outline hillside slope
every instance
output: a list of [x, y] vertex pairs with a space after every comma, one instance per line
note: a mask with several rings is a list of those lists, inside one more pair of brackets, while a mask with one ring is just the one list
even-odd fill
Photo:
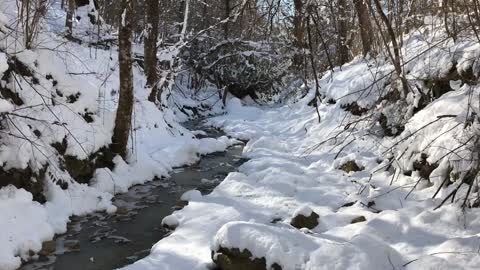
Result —
[[[0, 187], [0, 231], [0, 268], [6, 270], [19, 268], [22, 259], [26, 260], [41, 249], [43, 241], [51, 240], [55, 234], [63, 233], [71, 215], [82, 215], [96, 211], [116, 211], [111, 201], [114, 194], [126, 191], [131, 186], [167, 176], [172, 168], [194, 163], [204, 154], [224, 150], [235, 141], [225, 137], [197, 139], [193, 133], [178, 124], [188, 119], [186, 107], [214, 105], [215, 100], [205, 100], [201, 103], [189, 97], [189, 93], [164, 93], [166, 105], [162, 110], [147, 99], [149, 91], [145, 86], [143, 71], [137, 63], [134, 68], [134, 82], [135, 98], [133, 131], [129, 147], [132, 153], [127, 160], [112, 156], [108, 149], [111, 140], [118, 97], [118, 64], [116, 47], [108, 48], [89, 46], [91, 40], [98, 37], [89, 34], [97, 26], [89, 25], [88, 20], [80, 20], [81, 24], [76, 26], [77, 43], [63, 38], [63, 26], [59, 23], [65, 21], [65, 12], [55, 5], [48, 12], [44, 27], [48, 31], [40, 32], [35, 50], [24, 49], [22, 35], [14, 31], [16, 16], [16, 0], [7, 0], [0, 3], [0, 70], [0, 110], [1, 114]], [[102, 29], [102, 37], [112, 37], [107, 26]], [[86, 10], [78, 9], [78, 16], [87, 17]]]
[[[401, 97], [391, 65], [381, 56], [367, 60], [360, 58], [326, 73], [319, 82], [323, 100], [318, 106], [319, 121], [316, 108], [310, 106], [314, 91], [295, 103], [270, 108], [244, 105], [237, 98], [229, 101], [226, 115], [210, 119], [209, 124], [223, 128], [229, 135], [248, 141], [243, 154], [250, 160], [241, 166], [238, 173], [232, 173], [209, 195], [192, 198], [184, 209], [174, 212], [165, 222], [175, 220], [178, 226], [170, 236], [158, 242], [152, 249], [151, 255], [123, 269], [133, 270], [156, 269], [212, 269], [212, 259], [223, 269], [254, 269], [365, 269], [477, 269], [479, 261], [478, 250], [480, 227], [477, 180], [468, 178], [477, 168], [479, 121], [477, 117], [480, 89], [477, 83], [480, 73], [480, 45], [467, 37], [454, 43], [438, 30], [434, 36], [421, 32], [429, 29], [420, 29], [420, 33], [405, 37], [403, 55], [409, 60], [405, 67], [411, 91], [407, 97]], [[447, 198], [453, 201], [439, 207]]]

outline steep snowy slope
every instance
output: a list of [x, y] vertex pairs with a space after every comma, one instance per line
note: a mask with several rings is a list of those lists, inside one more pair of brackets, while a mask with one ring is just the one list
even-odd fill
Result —
[[[113, 194], [126, 191], [130, 186], [166, 176], [175, 167], [196, 162], [201, 155], [216, 151], [222, 151], [235, 141], [224, 137], [217, 139], [196, 139], [193, 133], [182, 127], [178, 122], [188, 117], [180, 112], [183, 105], [195, 106], [200, 103], [183, 95], [164, 93], [164, 99], [168, 106], [162, 110], [147, 100], [149, 89], [144, 88], [145, 82], [142, 69], [136, 64], [134, 68], [134, 82], [135, 98], [133, 131], [130, 143], [131, 155], [125, 161], [118, 157], [111, 157], [108, 149], [111, 139], [118, 97], [118, 67], [117, 52], [114, 45], [111, 49], [89, 47], [88, 43], [100, 38], [91, 31], [96, 28], [85, 20], [87, 10], [78, 9], [77, 14], [84, 19], [77, 22], [75, 35], [80, 41], [70, 42], [63, 37], [65, 14], [59, 7], [59, 0], [53, 3], [33, 50], [24, 49], [23, 36], [13, 31], [16, 26], [16, 0], [7, 0], [0, 3], [0, 69], [0, 110], [1, 114], [0, 155], [0, 217], [0, 266], [2, 270], [16, 269], [24, 259], [41, 249], [43, 241], [52, 239], [54, 233], [65, 232], [70, 215], [81, 215], [100, 210], [116, 211], [111, 202]], [[109, 37], [108, 26], [101, 28], [102, 38]], [[210, 101], [206, 100], [203, 105], [208, 106]]]

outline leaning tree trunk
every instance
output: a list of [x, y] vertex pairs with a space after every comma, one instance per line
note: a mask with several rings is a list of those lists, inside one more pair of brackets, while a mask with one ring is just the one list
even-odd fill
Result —
[[[75, 11], [76, 5], [76, 4], [75, 0], [68, 0], [68, 10], [66, 16], [66, 25], [67, 31], [66, 36], [68, 37], [72, 37], [73, 33], [73, 19]], [[63, 4], [63, 1], [62, 2]]]
[[[392, 44], [393, 50], [393, 56], [391, 53], [386, 39], [383, 35], [382, 30], [379, 23], [376, 22], [383, 39], [386, 49], [394, 65], [395, 71], [401, 82], [404, 95], [407, 96], [408, 92], [409, 92], [408, 83], [403, 73], [402, 65], [401, 63], [400, 48], [397, 41], [396, 35], [393, 29], [392, 25], [390, 21], [384, 12], [383, 12], [381, 3], [377, 0], [373, 0], [378, 14], [385, 25], [388, 34]], [[373, 17], [374, 15], [374, 11], [370, 2], [369, 7], [371, 10]]]
[[156, 45], [158, 37], [159, 15], [159, 0], [145, 0], [145, 30], [146, 36], [144, 44], [144, 54], [145, 60], [144, 65], [147, 78], [147, 86], [152, 88], [149, 96], [148, 100], [152, 102], [156, 102], [158, 95], [158, 88], [157, 84], [158, 80], [157, 65], [157, 47]]
[[353, 0], [357, 15], [359, 23], [360, 35], [362, 43], [363, 55], [365, 56], [372, 51], [373, 37], [372, 33], [373, 29], [371, 23], [367, 5], [366, 6], [365, 2], [370, 0]]
[[127, 151], [128, 139], [131, 127], [134, 94], [133, 93], [132, 52], [131, 53], [132, 41], [132, 32], [133, 24], [132, 20], [133, 4], [133, 0], [121, 0], [121, 5], [122, 15], [120, 17], [119, 35], [118, 39], [119, 43], [119, 55], [120, 81], [120, 89], [119, 102], [116, 115], [115, 124], [112, 140], [112, 148], [113, 152], [120, 155], [124, 158], [127, 156]]
[[338, 23], [337, 32], [338, 30], [337, 37], [337, 43], [336, 48], [337, 52], [336, 56], [337, 59], [336, 64], [340, 66], [346, 63], [349, 59], [347, 43], [347, 36], [348, 32], [347, 25], [346, 11], [347, 7], [346, 4], [346, 0], [338, 0], [337, 5], [338, 3], [338, 17], [337, 21]]

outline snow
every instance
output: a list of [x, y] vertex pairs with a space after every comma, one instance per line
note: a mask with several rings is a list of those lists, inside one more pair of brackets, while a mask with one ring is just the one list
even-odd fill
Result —
[[[59, 38], [64, 32], [65, 12], [60, 8], [60, 1], [53, 1], [43, 26], [47, 31], [40, 31], [38, 38], [40, 49], [24, 50], [22, 36], [3, 34], [8, 32], [0, 31], [0, 76], [8, 69], [6, 54], [13, 55], [31, 70], [33, 77], [14, 73], [16, 80], [2, 81], [2, 86], [14, 90], [25, 103], [21, 105], [14, 105], [10, 100], [0, 99], [0, 113], [16, 111], [5, 124], [12, 135], [1, 133], [0, 162], [4, 170], [31, 168], [35, 174], [46, 168], [44, 183], [46, 203], [42, 204], [32, 201], [32, 194], [12, 187], [0, 187], [0, 227], [3, 231], [0, 237], [0, 270], [13, 270], [19, 266], [22, 258], [27, 259], [28, 251], [39, 252], [43, 241], [51, 240], [55, 234], [65, 233], [71, 215], [84, 215], [97, 211], [115, 212], [116, 208], [111, 202], [115, 194], [127, 191], [130, 186], [165, 177], [176, 167], [192, 164], [198, 161], [202, 155], [224, 150], [239, 141], [227, 137], [196, 139], [194, 134], [178, 123], [189, 119], [176, 108], [185, 104], [195, 106], [200, 102], [174, 92], [168, 99], [166, 91], [162, 99], [167, 101], [170, 108], [162, 110], [147, 100], [149, 90], [145, 88], [144, 72], [136, 65], [134, 69], [134, 90], [135, 94], [133, 130], [132, 138], [129, 143], [130, 154], [126, 160], [115, 156], [113, 169], [103, 168], [97, 169], [88, 184], [77, 183], [63, 168], [63, 158], [53, 144], [65, 145], [64, 155], [81, 160], [86, 159], [110, 144], [118, 100], [119, 79], [117, 54], [112, 51], [91, 48]], [[90, 5], [77, 10], [76, 17], [81, 16], [82, 20], [75, 20], [74, 36], [87, 42], [92, 42], [91, 33], [97, 30], [97, 26], [91, 25], [87, 17], [91, 10], [94, 1], [90, 1]], [[16, 0], [0, 1], [0, 27], [3, 31], [3, 24], [16, 21]], [[112, 37], [106, 24], [100, 28], [102, 38]], [[216, 100], [206, 100], [204, 105], [212, 105]], [[62, 190], [61, 183], [68, 185]], [[217, 104], [212, 113], [221, 106]]]
[[5, 53], [1, 53], [0, 51], [0, 74], [3, 74], [8, 68], [7, 57]]
[[283, 269], [290, 269], [301, 268], [308, 259], [308, 255], [309, 251], [318, 248], [314, 240], [302, 233], [296, 230], [281, 228], [277, 228], [261, 224], [246, 222], [230, 222], [221, 227], [213, 239], [212, 250], [219, 250], [220, 247], [227, 248], [238, 248], [242, 251], [246, 249], [252, 253], [253, 257], [258, 258], [266, 258], [267, 268], [274, 263], [278, 263]]
[[57, 185], [51, 182], [47, 184], [47, 189], [46, 196], [48, 201], [44, 205], [49, 217], [49, 221], [50, 225], [56, 233], [66, 233], [68, 220], [73, 215], [81, 216], [96, 211], [105, 211], [109, 213], [112, 213], [116, 211], [116, 207], [111, 204], [112, 194], [103, 192], [96, 189], [85, 184], [78, 184], [72, 183], [73, 186], [65, 192]]
[[362, 236], [355, 237], [351, 242], [337, 241], [333, 239], [318, 237], [313, 237], [296, 230], [288, 228], [276, 227], [248, 222], [231, 222], [223, 225], [213, 239], [212, 250], [217, 250], [221, 247], [226, 248], [238, 248], [242, 250], [248, 249], [255, 258], [266, 258], [267, 268], [275, 263], [286, 269], [326, 270], [331, 269], [339, 270], [346, 269], [387, 269], [393, 266], [400, 267], [402, 262], [398, 254], [394, 251], [370, 237]]
[[14, 109], [13, 105], [9, 102], [3, 99], [1, 99], [0, 102], [0, 113], [3, 113], [12, 111]]
[[162, 221], [162, 225], [167, 226], [170, 228], [175, 228], [179, 225], [179, 221], [176, 217], [175, 215], [168, 215], [170, 216], [166, 216]]
[[[381, 107], [386, 93], [397, 86], [390, 83], [394, 68], [383, 60], [358, 58], [323, 75], [319, 81], [323, 102], [317, 107], [322, 120], [319, 124], [316, 110], [307, 104], [312, 100], [313, 90], [297, 102], [267, 107], [248, 105], [236, 98], [228, 99], [224, 115], [211, 118], [207, 124], [223, 129], [230, 137], [195, 139], [204, 132], [191, 132], [180, 125], [188, 116], [179, 112], [174, 105], [196, 105], [197, 101], [175, 93], [163, 93], [162, 99], [167, 100], [169, 107], [162, 110], [147, 100], [148, 92], [141, 69], [134, 66], [134, 119], [129, 158], [114, 157], [114, 169], [102, 168], [96, 170], [89, 184], [76, 183], [62, 167], [62, 160], [53, 144], [66, 142], [65, 155], [84, 160], [110, 144], [118, 97], [118, 59], [112, 51], [96, 50], [58, 39], [64, 30], [65, 13], [55, 3], [49, 10], [45, 26], [51, 30], [38, 34], [43, 49], [29, 50], [22, 48], [22, 40], [1, 34], [0, 75], [8, 69], [6, 54], [14, 55], [32, 71], [39, 86], [28, 76], [17, 76], [17, 80], [1, 83], [16, 91], [25, 104], [17, 105], [0, 98], [0, 113], [17, 112], [7, 124], [11, 135], [1, 134], [0, 163], [5, 170], [31, 168], [37, 173], [48, 164], [45, 182], [46, 204], [35, 202], [30, 192], [10, 186], [0, 187], [0, 269], [15, 270], [30, 251], [39, 252], [42, 243], [65, 231], [71, 215], [83, 215], [96, 211], [113, 213], [116, 209], [111, 200], [115, 194], [125, 192], [133, 185], [168, 176], [173, 168], [196, 163], [205, 154], [222, 151], [242, 140], [248, 140], [243, 153], [249, 160], [240, 167], [238, 172], [230, 173], [208, 196], [191, 189], [180, 198], [190, 203], [166, 218], [161, 223], [177, 229], [152, 247], [150, 255], [124, 268], [128, 270], [179, 269], [206, 270], [211, 267], [211, 249], [226, 248], [248, 249], [255, 258], [265, 258], [268, 265], [279, 264], [284, 270], [357, 269], [477, 269], [480, 262], [478, 251], [480, 228], [480, 210], [476, 208], [462, 210], [457, 200], [467, 193], [466, 186], [459, 189], [456, 203], [433, 210], [461, 181], [454, 183], [440, 191], [436, 198], [432, 198], [447, 173], [452, 177], [472, 169], [471, 152], [477, 145], [471, 138], [479, 129], [473, 104], [479, 104], [480, 87], [450, 80], [453, 91], [443, 95], [415, 114], [411, 106], [407, 112], [385, 111], [405, 125], [405, 130], [397, 137], [377, 137], [378, 123], [349, 114], [341, 107], [353, 103], [365, 108]], [[425, 80], [448, 76], [452, 69], [460, 73], [480, 71], [480, 46], [477, 41], [460, 40], [454, 43], [441, 34], [425, 35], [427, 29], [420, 29], [404, 39], [405, 73], [415, 90], [401, 99], [408, 105], [418, 105], [421, 94], [429, 93]], [[288, 222], [299, 213], [308, 216], [313, 212], [319, 214], [320, 225], [312, 230], [296, 230]], [[92, 8], [91, 4], [76, 11], [83, 19], [75, 22], [75, 37], [90, 38], [93, 27], [86, 18]], [[419, 173], [406, 174], [424, 154], [428, 163], [438, 165], [429, 180], [421, 179]], [[0, 3], [0, 27], [15, 20], [15, 0], [5, 0]], [[347, 174], [337, 168], [348, 161], [354, 161], [365, 169]], [[173, 61], [180, 48], [159, 52], [159, 58]], [[352, 220], [364, 216], [367, 221], [351, 224]], [[101, 36], [112, 37], [106, 25]], [[384, 171], [391, 158], [392, 171]], [[218, 102], [211, 113], [220, 112]], [[65, 191], [59, 181], [67, 183]], [[188, 25], [185, 19], [182, 35]], [[142, 51], [136, 44], [133, 50]]]
[[393, 71], [393, 67], [387, 64], [379, 65], [372, 60], [368, 61], [361, 57], [358, 57], [351, 62], [346, 64], [341, 67], [336, 67], [333, 71], [329, 71], [321, 78], [320, 83], [322, 86], [321, 92], [325, 94], [329, 98], [339, 101], [339, 104], [347, 104], [355, 102], [360, 106], [366, 108], [370, 107], [374, 102], [387, 93], [386, 89], [384, 86], [389, 77], [388, 75]]
[[2, 233], [0, 235], [0, 264], [2, 269], [17, 269], [21, 264], [21, 258], [27, 258], [30, 250], [38, 252], [42, 246], [42, 242], [51, 239], [55, 233], [50, 225], [48, 214], [45, 208], [37, 202], [32, 201], [32, 195], [28, 192], [22, 189], [18, 189], [12, 186], [8, 186], [0, 189], [0, 214], [2, 218], [0, 220], [0, 229]]
[[[220, 247], [247, 249], [257, 258], [265, 258], [269, 265], [276, 263], [287, 269], [444, 269], [476, 269], [479, 258], [477, 253], [480, 229], [478, 207], [463, 212], [458, 204], [448, 205], [433, 211], [453, 187], [445, 189], [433, 200], [432, 196], [438, 186], [438, 181], [432, 179], [436, 186], [428, 185], [424, 179], [410, 195], [409, 193], [419, 178], [416, 174], [395, 176], [391, 185], [392, 172], [382, 170], [389, 161], [385, 151], [392, 148], [400, 153], [406, 149], [424, 149], [433, 138], [464, 120], [469, 87], [465, 85], [440, 97], [407, 121], [406, 131], [396, 138], [379, 138], [368, 134], [371, 125], [359, 123], [349, 134], [341, 133], [346, 123], [344, 119], [358, 119], [343, 110], [340, 104], [320, 103], [319, 110], [322, 120], [319, 124], [315, 109], [307, 106], [311, 93], [297, 103], [274, 107], [247, 106], [237, 99], [228, 100], [226, 114], [210, 119], [209, 124], [222, 129], [235, 138], [248, 140], [243, 153], [249, 160], [240, 167], [238, 172], [230, 173], [212, 193], [195, 200], [181, 210], [173, 212], [179, 225], [172, 234], [161, 240], [153, 247], [149, 256], [122, 269], [131, 270], [160, 269], [183, 269], [206, 270], [211, 263], [210, 250]], [[321, 224], [311, 231], [294, 229], [287, 223], [294, 215], [312, 211], [319, 213]], [[348, 67], [336, 72], [332, 80], [323, 79], [322, 89], [340, 89], [344, 82], [354, 80], [359, 75]], [[429, 154], [436, 157], [444, 155], [460, 144], [452, 142], [452, 133], [445, 133], [450, 135], [440, 137], [431, 148]], [[450, 113], [460, 116], [442, 119], [411, 140], [404, 138], [439, 115]], [[348, 174], [338, 169], [340, 165], [351, 160], [364, 167], [363, 171]], [[367, 221], [351, 224], [352, 219], [364, 216]], [[364, 99], [365, 105], [374, 100], [369, 97]], [[350, 65], [365, 65], [361, 60]], [[347, 94], [356, 91], [352, 86]], [[337, 135], [336, 141], [328, 139]], [[462, 188], [459, 194], [466, 194]]]
[[202, 195], [200, 191], [196, 190], [192, 190], [185, 192], [180, 198], [180, 200], [185, 201], [187, 201], [198, 200], [202, 198]]
[[294, 218], [295, 217], [301, 215], [308, 217], [312, 214], [313, 211], [308, 205], [304, 205], [300, 207], [293, 213]]

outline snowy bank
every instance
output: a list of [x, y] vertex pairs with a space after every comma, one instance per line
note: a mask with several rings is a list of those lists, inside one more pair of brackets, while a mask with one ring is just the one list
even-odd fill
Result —
[[[266, 267], [279, 265], [283, 269], [450, 269], [477, 269], [476, 264], [480, 258], [476, 250], [480, 228], [478, 207], [463, 211], [457, 203], [434, 210], [452, 189], [447, 189], [431, 199], [437, 188], [428, 184], [429, 179], [418, 180], [418, 171], [410, 175], [387, 170], [392, 156], [384, 153], [390, 149], [401, 151], [405, 144], [415, 148], [422, 148], [423, 141], [405, 140], [403, 132], [399, 137], [371, 135], [380, 126], [370, 121], [356, 121], [363, 118], [345, 110], [343, 100], [334, 104], [326, 102], [319, 104], [320, 124], [315, 108], [307, 105], [312, 97], [312, 93], [296, 103], [272, 108], [261, 108], [242, 105], [241, 101], [233, 99], [229, 101], [226, 115], [210, 119], [210, 124], [224, 129], [228, 134], [248, 141], [243, 154], [250, 159], [240, 167], [238, 173], [230, 173], [211, 194], [194, 199], [184, 209], [174, 212], [176, 229], [171, 235], [161, 240], [153, 247], [149, 256], [123, 269], [131, 270], [160, 269], [185, 269], [206, 270], [212, 265], [211, 250], [220, 264], [223, 256], [231, 256], [247, 250], [253, 259], [263, 259]], [[465, 111], [466, 92], [459, 90], [445, 94], [406, 120], [406, 132], [438, 115], [437, 108], [444, 107], [443, 113], [449, 113], [449, 108]], [[357, 78], [357, 74], [366, 63], [358, 60], [335, 72], [331, 81], [329, 73], [322, 80], [322, 88], [328, 97], [329, 91]], [[293, 216], [312, 211], [319, 215], [319, 225], [310, 230], [296, 230], [289, 224]], [[438, 147], [439, 155], [457, 147], [459, 143], [447, 145], [448, 135], [435, 142], [449, 147]], [[347, 173], [340, 168], [349, 161], [354, 161], [359, 168]], [[417, 135], [421, 138], [438, 137], [439, 133], [430, 129]], [[363, 105], [372, 104], [382, 95], [365, 98]], [[355, 93], [359, 88], [356, 84], [345, 93]], [[398, 170], [399, 162], [392, 166]], [[465, 194], [463, 188], [458, 194]], [[446, 119], [454, 121], [460, 118]]]
[[[169, 176], [169, 172], [175, 167], [196, 163], [205, 154], [222, 151], [238, 141], [226, 137], [197, 139], [195, 135], [180, 124], [191, 116], [182, 112], [182, 106], [194, 107], [200, 106], [200, 102], [183, 93], [164, 93], [162, 99], [167, 103], [165, 108], [148, 101], [149, 89], [145, 88], [145, 78], [142, 69], [137, 64], [134, 68], [134, 115], [131, 139], [129, 143], [130, 154], [127, 160], [109, 155], [108, 149], [111, 139], [118, 100], [119, 78], [117, 54], [113, 50], [93, 49], [75, 42], [66, 42], [63, 37], [65, 14], [58, 1], [49, 6], [47, 19], [41, 26], [48, 30], [39, 32], [40, 48], [31, 50], [25, 49], [21, 36], [12, 35], [6, 26], [16, 21], [16, 0], [7, 0], [0, 3], [0, 72], [2, 96], [0, 103], [4, 131], [1, 135], [0, 158], [2, 181], [0, 185], [0, 226], [2, 233], [0, 240], [0, 270], [12, 270], [18, 268], [22, 260], [26, 260], [42, 249], [42, 242], [53, 239], [54, 234], [65, 233], [71, 215], [83, 215], [97, 211], [115, 212], [116, 208], [110, 200], [116, 193], [125, 192], [133, 185]], [[84, 20], [76, 20], [74, 35], [89, 39], [88, 35], [82, 36], [92, 28], [87, 19], [87, 7], [77, 10], [77, 16], [84, 16]], [[107, 37], [112, 37], [106, 24], [99, 30]], [[202, 105], [209, 108], [215, 104], [215, 100], [204, 100]], [[217, 105], [211, 113], [218, 112], [221, 105]]]

